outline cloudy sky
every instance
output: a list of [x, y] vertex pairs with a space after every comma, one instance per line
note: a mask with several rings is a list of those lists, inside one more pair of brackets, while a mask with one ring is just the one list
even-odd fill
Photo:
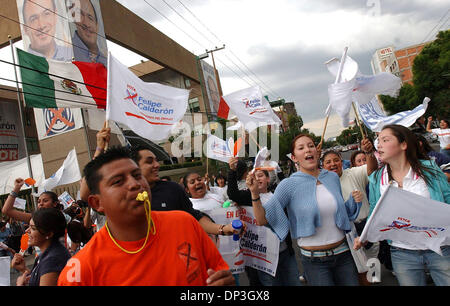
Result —
[[[224, 44], [226, 48], [215, 53], [216, 65], [219, 71], [224, 94], [258, 84], [272, 101], [279, 97], [295, 103], [298, 114], [303, 118], [306, 126], [319, 136], [323, 131], [324, 113], [328, 103], [327, 86], [334, 81], [323, 63], [334, 57], [340, 58], [345, 46], [349, 48], [348, 54], [357, 61], [363, 74], [372, 74], [370, 60], [376, 49], [393, 46], [398, 49], [432, 40], [439, 29], [444, 30], [450, 27], [450, 4], [447, 0], [267, 0], [116, 0], [197, 56]], [[142, 58], [109, 42], [108, 48], [126, 64], [130, 66], [139, 63]], [[330, 119], [326, 136], [331, 137], [339, 134], [341, 129], [340, 119], [334, 114]], [[2, 59], [9, 60], [10, 50], [4, 48], [0, 53]], [[0, 66], [3, 72], [9, 69]], [[21, 41], [16, 46], [21, 47]]]
[[[215, 53], [216, 62], [225, 94], [257, 84], [273, 99], [279, 97], [295, 102], [297, 111], [304, 121], [306, 126], [320, 136], [323, 127], [325, 110], [328, 104], [327, 86], [334, 81], [324, 65], [326, 61], [334, 57], [340, 58], [345, 46], [349, 47], [349, 55], [358, 62], [362, 73], [371, 75], [370, 60], [376, 49], [392, 45], [399, 49], [433, 39], [438, 30], [449, 29], [450, 3], [446, 0], [326, 0], [145, 0], [118, 0], [118, 1], [190, 51], [197, 55], [225, 44], [226, 48]], [[328, 137], [338, 134], [341, 128], [340, 120], [332, 116], [327, 133]]]

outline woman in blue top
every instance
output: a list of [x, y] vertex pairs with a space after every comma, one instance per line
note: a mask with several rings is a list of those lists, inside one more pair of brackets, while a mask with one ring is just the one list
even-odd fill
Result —
[[29, 236], [29, 245], [39, 247], [41, 251], [40, 255], [36, 259], [33, 267], [31, 271], [26, 267], [24, 257], [17, 252], [12, 262], [12, 266], [23, 273], [17, 280], [17, 286], [22, 286], [26, 285], [33, 286], [56, 286], [59, 275], [62, 270], [65, 266], [70, 257], [68, 250], [63, 246], [59, 240], [65, 235], [66, 224], [66, 220], [62, 212], [55, 208], [42, 208], [33, 212], [29, 227], [26, 231]]
[[269, 201], [262, 206], [254, 173], [247, 175], [247, 184], [251, 192], [254, 211], [258, 225], [269, 225], [282, 242], [289, 231], [300, 247], [301, 253], [301, 259], [308, 283], [312, 285], [358, 285], [358, 276], [355, 264], [344, 234], [351, 229], [350, 221], [354, 220], [358, 215], [361, 204], [362, 196], [361, 191], [354, 191], [348, 201], [344, 203], [339, 178], [336, 173], [318, 169], [319, 153], [313, 141], [309, 136], [300, 134], [293, 141], [291, 147], [292, 159], [297, 165], [298, 171], [280, 183]]
[[[450, 204], [450, 187], [444, 174], [437, 165], [419, 150], [417, 138], [409, 129], [399, 125], [388, 125], [383, 128], [379, 136], [378, 150], [385, 166], [372, 174], [369, 179], [370, 189], [370, 217], [380, 197], [387, 189], [390, 184], [421, 196], [445, 203]], [[426, 286], [426, 278], [425, 269], [428, 269], [435, 284], [450, 286], [450, 246], [441, 246], [443, 257], [429, 249], [425, 250], [404, 242], [391, 241], [391, 255], [394, 272], [401, 286]], [[360, 248], [362, 244], [357, 237], [355, 241], [355, 249]]]

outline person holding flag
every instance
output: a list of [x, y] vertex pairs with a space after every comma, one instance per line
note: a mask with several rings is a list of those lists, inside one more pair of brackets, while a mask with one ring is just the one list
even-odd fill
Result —
[[[383, 204], [384, 207], [393, 209], [403, 203], [379, 201], [383, 194], [392, 186], [418, 195], [422, 197], [445, 203], [450, 205], [450, 187], [444, 174], [439, 167], [419, 150], [417, 140], [412, 132], [406, 127], [399, 125], [387, 125], [382, 130], [379, 136], [378, 150], [385, 166], [373, 173], [369, 179], [369, 200], [370, 204], [369, 219], [362, 236], [367, 232], [371, 232], [371, 216], [377, 206]], [[410, 238], [408, 241], [389, 241], [391, 248], [391, 254], [393, 269], [401, 286], [426, 286], [425, 270], [428, 269], [435, 284], [446, 286], [450, 286], [450, 245], [440, 245], [442, 256], [430, 249], [424, 249], [423, 241], [412, 242]], [[353, 248], [358, 249], [366, 243], [357, 237]], [[427, 206], [427, 210], [437, 209], [431, 203]], [[423, 211], [424, 215], [431, 215], [431, 211]], [[413, 203], [409, 201], [407, 204], [412, 207]], [[409, 232], [405, 232], [404, 236]]]
[[273, 195], [266, 204], [262, 204], [254, 175], [249, 175], [246, 180], [250, 190], [255, 217], [259, 225], [269, 225], [281, 241], [285, 239], [289, 231], [301, 249], [301, 259], [308, 283], [314, 286], [323, 286], [340, 285], [359, 286], [357, 270], [344, 234], [351, 230], [351, 221], [355, 220], [362, 204], [362, 192], [354, 190], [348, 200], [344, 202], [338, 175], [336, 173], [318, 168], [319, 153], [312, 139], [308, 135], [300, 134], [291, 143], [291, 157], [300, 170], [282, 181], [277, 187]]

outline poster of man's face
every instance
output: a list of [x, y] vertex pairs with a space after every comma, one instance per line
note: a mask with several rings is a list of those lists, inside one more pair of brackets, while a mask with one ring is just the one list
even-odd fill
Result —
[[101, 63], [107, 66], [107, 45], [104, 31], [103, 22], [99, 0], [67, 0], [67, 7], [71, 22], [70, 23], [70, 29], [72, 38], [74, 57], [76, 61]]
[[17, 0], [18, 12], [24, 46], [25, 51], [54, 60], [65, 61], [71, 61], [73, 56], [72, 44], [66, 8], [64, 1], [50, 0]]

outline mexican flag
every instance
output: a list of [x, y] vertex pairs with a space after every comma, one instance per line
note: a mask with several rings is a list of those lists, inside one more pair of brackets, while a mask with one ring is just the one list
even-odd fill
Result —
[[85, 108], [106, 109], [107, 70], [104, 64], [73, 61], [74, 62], [64, 62], [51, 60], [31, 54], [17, 48], [24, 96], [27, 106], [38, 108]]

